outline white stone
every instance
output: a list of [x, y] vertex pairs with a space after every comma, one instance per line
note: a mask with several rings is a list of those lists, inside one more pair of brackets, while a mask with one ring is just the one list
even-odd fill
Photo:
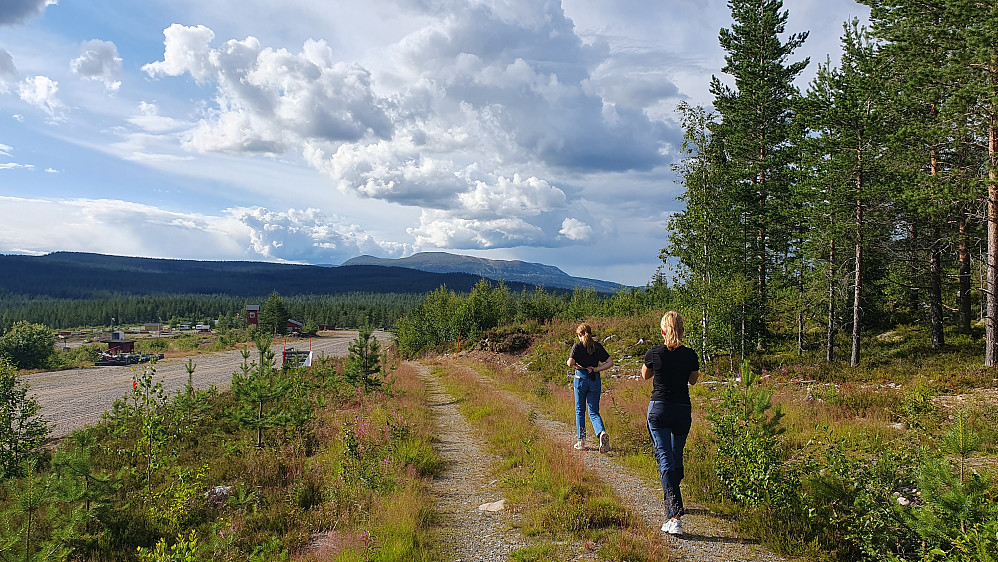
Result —
[[482, 511], [495, 512], [503, 510], [505, 501], [505, 499], [494, 502], [481, 504], [478, 509]]

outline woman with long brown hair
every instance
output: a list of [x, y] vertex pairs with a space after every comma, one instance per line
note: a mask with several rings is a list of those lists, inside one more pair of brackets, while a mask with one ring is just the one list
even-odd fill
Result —
[[573, 385], [574, 389], [577, 431], [577, 441], [573, 447], [578, 450], [586, 450], [585, 410], [588, 410], [594, 433], [599, 442], [599, 452], [606, 453], [609, 449], [609, 441], [599, 410], [601, 387], [601, 377], [599, 373], [614, 366], [613, 360], [600, 343], [593, 339], [591, 326], [582, 322], [575, 331], [580, 340], [574, 344], [566, 365], [575, 369]]
[[682, 345], [684, 333], [684, 320], [676, 311], [669, 311], [661, 319], [660, 326], [664, 344], [648, 350], [640, 372], [643, 380], [653, 379], [653, 388], [647, 412], [647, 423], [659, 469], [665, 504], [666, 518], [661, 531], [676, 535], [682, 534], [683, 501], [680, 486], [684, 475], [683, 456], [685, 444], [692, 424], [692, 409], [688, 386], [695, 384], [699, 376], [699, 360], [695, 351]]

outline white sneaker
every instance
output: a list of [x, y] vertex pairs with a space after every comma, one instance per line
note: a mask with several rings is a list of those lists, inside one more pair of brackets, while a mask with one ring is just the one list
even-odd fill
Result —
[[579, 450], [585, 450], [586, 446], [584, 440], [579, 440], [574, 444], [574, 449]]
[[606, 454], [609, 450], [609, 440], [607, 432], [604, 431], [599, 434], [599, 452]]
[[677, 519], [669, 519], [662, 525], [661, 530], [667, 534], [676, 535], [683, 535], [681, 520]]

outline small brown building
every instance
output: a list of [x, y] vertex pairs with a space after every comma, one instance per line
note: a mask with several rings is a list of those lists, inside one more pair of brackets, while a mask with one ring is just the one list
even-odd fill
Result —
[[258, 325], [259, 319], [260, 305], [246, 305], [246, 320], [249, 325]]
[[108, 344], [108, 353], [112, 354], [125, 353], [133, 353], [135, 342], [131, 340], [126, 340], [123, 338], [123, 332], [114, 332], [112, 336], [117, 336], [121, 335], [122, 337], [113, 337], [110, 339], [100, 340], [100, 343]]

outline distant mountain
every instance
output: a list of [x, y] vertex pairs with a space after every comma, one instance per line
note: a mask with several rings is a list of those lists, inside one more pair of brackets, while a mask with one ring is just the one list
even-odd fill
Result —
[[496, 260], [439, 252], [422, 252], [409, 257], [396, 259], [379, 258], [365, 255], [350, 259], [343, 263], [341, 267], [349, 266], [368, 265], [403, 267], [426, 272], [443, 273], [466, 273], [501, 281], [525, 283], [550, 288], [566, 289], [591, 288], [598, 292], [615, 292], [624, 287], [619, 284], [593, 279], [572, 277], [556, 267], [537, 263], [518, 261]]
[[[412, 268], [365, 265], [330, 267], [239, 261], [196, 261], [126, 257], [87, 253], [56, 252], [42, 256], [0, 255], [0, 296], [7, 294], [77, 299], [98, 297], [113, 294], [145, 295], [160, 294], [219, 294], [250, 297], [265, 296], [276, 290], [280, 295], [363, 293], [427, 293], [444, 285], [459, 292], [469, 291], [481, 278], [479, 274], [456, 272], [428, 272]], [[533, 285], [520, 282], [506, 282], [512, 291], [533, 290]]]

